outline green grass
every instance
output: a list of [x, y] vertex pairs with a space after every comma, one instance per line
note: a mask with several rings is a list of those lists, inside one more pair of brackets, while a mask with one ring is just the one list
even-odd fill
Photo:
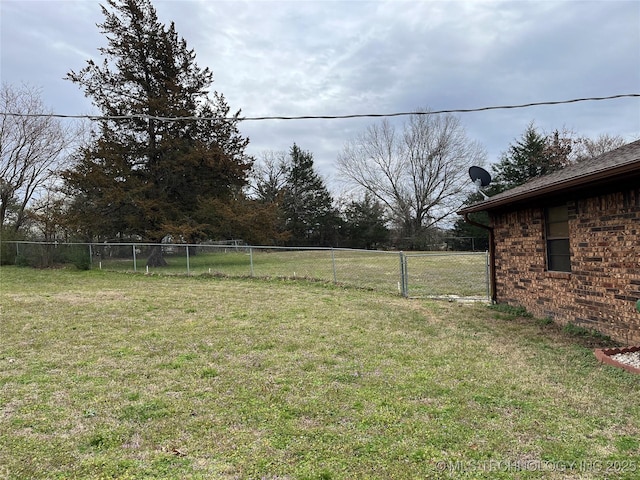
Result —
[[487, 259], [485, 254], [480, 252], [472, 253], [438, 252], [420, 253], [412, 252], [407, 254], [407, 272], [409, 287], [409, 296], [414, 297], [442, 296], [451, 295], [463, 296], [488, 297], [488, 291], [486, 263]]
[[[44, 245], [34, 244], [19, 244], [19, 255], [16, 260], [31, 266], [69, 265], [81, 269], [89, 268], [125, 272], [134, 272], [167, 275], [207, 275], [237, 277], [282, 278], [294, 278], [336, 283], [381, 291], [388, 293], [398, 293], [400, 288], [400, 252], [342, 249], [283, 249], [263, 247], [217, 247], [204, 245], [191, 249], [188, 257], [186, 247], [174, 246], [165, 247], [164, 258], [168, 265], [161, 267], [147, 267], [148, 246], [137, 246], [134, 260], [132, 244], [91, 245], [92, 259], [89, 265], [89, 247], [85, 245]], [[410, 297], [468, 296], [487, 297], [487, 286], [486, 255], [480, 252], [406, 252], [408, 291]]]
[[[151, 274], [184, 274], [188, 272], [192, 275], [210, 274], [237, 277], [247, 276], [264, 277], [299, 278], [333, 282], [392, 293], [398, 292], [400, 279], [400, 261], [399, 252], [362, 251], [354, 250], [294, 250], [262, 249], [254, 247], [250, 252], [231, 248], [212, 251], [189, 257], [188, 270], [186, 251], [182, 248], [176, 248], [173, 254], [164, 256], [169, 266], [149, 269]], [[483, 253], [470, 255], [436, 254], [425, 255], [418, 252], [407, 253], [407, 263], [410, 297], [450, 295], [467, 296], [487, 296], [486, 259]], [[133, 259], [106, 259], [94, 262], [94, 268], [121, 271], [134, 271]], [[145, 259], [140, 255], [135, 264], [135, 271], [146, 272]]]
[[330, 284], [269, 280], [137, 275], [99, 271], [44, 270], [0, 267], [0, 478], [259, 478], [278, 479], [407, 478], [636, 478], [640, 462], [640, 377], [596, 362], [593, 352], [577, 337], [529, 318], [507, 319], [485, 306], [407, 299], [371, 291], [342, 288]]

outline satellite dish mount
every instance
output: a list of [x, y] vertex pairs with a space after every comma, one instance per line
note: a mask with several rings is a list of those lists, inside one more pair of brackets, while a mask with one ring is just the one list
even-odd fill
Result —
[[480, 188], [488, 186], [491, 182], [491, 177], [489, 173], [484, 169], [480, 167], [476, 166], [469, 167], [469, 175], [471, 179], [474, 183], [478, 192], [482, 195], [485, 200], [489, 198]]

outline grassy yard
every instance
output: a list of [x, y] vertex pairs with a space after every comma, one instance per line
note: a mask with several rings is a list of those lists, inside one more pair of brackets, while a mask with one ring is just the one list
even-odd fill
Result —
[[[218, 274], [237, 277], [243, 276], [297, 278], [320, 280], [373, 289], [389, 293], [398, 292], [400, 277], [400, 252], [388, 252], [340, 249], [330, 250], [290, 250], [253, 247], [249, 249], [219, 248], [207, 250], [201, 246], [198, 254], [187, 257], [185, 248], [177, 247], [164, 257], [169, 265], [161, 268], [150, 268], [149, 273], [185, 275], [188, 271], [191, 275]], [[487, 296], [486, 255], [481, 252], [470, 253], [440, 252], [406, 252], [409, 296], [435, 296], [440, 295]], [[93, 268], [118, 271], [134, 271], [133, 257], [125, 259], [105, 257], [101, 259], [94, 259]], [[144, 255], [140, 255], [135, 264], [135, 271], [146, 272]]]
[[[262, 249], [254, 247], [250, 250], [229, 248], [206, 250], [188, 258], [189, 273], [193, 275], [208, 274], [220, 274], [228, 276], [241, 276], [303, 278], [343, 283], [393, 292], [397, 292], [400, 273], [399, 253], [349, 250], [300, 250]], [[183, 274], [187, 273], [187, 256], [184, 248], [175, 248], [173, 254], [164, 256], [169, 266], [150, 270], [151, 273], [168, 274], [166, 273]], [[127, 271], [133, 271], [133, 260], [112, 260], [106, 259], [101, 263], [104, 269]], [[137, 260], [137, 271], [146, 271], [144, 257]]]
[[142, 275], [98, 271], [46, 270], [0, 267], [0, 478], [336, 479], [495, 478], [637, 478], [640, 470], [640, 377], [596, 362], [591, 348], [602, 339], [572, 336], [551, 324], [483, 306], [419, 300], [326, 284], [271, 280]]

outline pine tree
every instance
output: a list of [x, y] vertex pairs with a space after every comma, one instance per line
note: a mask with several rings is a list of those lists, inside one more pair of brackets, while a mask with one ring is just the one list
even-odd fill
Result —
[[386, 224], [386, 216], [384, 207], [379, 201], [375, 200], [371, 194], [367, 192], [362, 200], [352, 200], [346, 207], [344, 211], [345, 222], [344, 229], [344, 234], [348, 246], [354, 248], [371, 249], [388, 244], [390, 232]]
[[[192, 241], [214, 233], [201, 205], [213, 199], [233, 198], [246, 183], [252, 160], [244, 152], [249, 140], [240, 135], [237, 126], [240, 111], [228, 120], [230, 110], [223, 95], [214, 93], [211, 99], [207, 92], [213, 82], [212, 71], [197, 65], [194, 52], [177, 33], [173, 22], [167, 27], [160, 22], [150, 0], [107, 0], [108, 7], [101, 7], [106, 20], [98, 26], [107, 38], [107, 47], [98, 49], [104, 58], [100, 65], [90, 59], [82, 70], [69, 72], [67, 78], [80, 86], [107, 119], [101, 120], [90, 144], [82, 148], [76, 168], [65, 171], [66, 188], [76, 199], [72, 211], [79, 227], [90, 237], [110, 238], [128, 236], [158, 243], [169, 234], [176, 241]], [[159, 247], [147, 261], [151, 264], [163, 264]], [[177, 117], [195, 117], [198, 121], [165, 119]]]
[[336, 210], [333, 206], [333, 200], [321, 177], [314, 171], [313, 158], [311, 152], [303, 151], [295, 143], [290, 150], [283, 203], [283, 209], [285, 217], [285, 225], [291, 236], [289, 243], [300, 245], [328, 245], [334, 243], [336, 236], [336, 231], [339, 226], [339, 218]]
[[521, 139], [510, 145], [508, 151], [502, 155], [501, 161], [493, 166], [494, 177], [491, 187], [487, 190], [487, 194], [491, 195], [520, 185], [533, 178], [551, 173], [564, 167], [569, 163], [569, 155], [571, 151], [570, 143], [560, 136], [559, 132], [555, 131], [552, 135], [546, 136], [539, 133], [531, 123], [523, 134]]

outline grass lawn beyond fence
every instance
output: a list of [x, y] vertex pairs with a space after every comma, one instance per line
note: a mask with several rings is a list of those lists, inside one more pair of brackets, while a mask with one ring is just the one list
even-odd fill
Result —
[[640, 377], [596, 362], [591, 348], [602, 339], [571, 335], [555, 325], [485, 306], [409, 299], [383, 293], [328, 284], [276, 280], [144, 275], [100, 271], [46, 270], [0, 267], [0, 478], [255, 479], [578, 478], [637, 478], [640, 473]]
[[399, 293], [412, 297], [438, 297], [445, 296], [488, 297], [488, 252], [407, 252], [364, 250], [334, 248], [295, 248], [240, 246], [163, 244], [163, 255], [166, 265], [159, 267], [148, 267], [146, 263], [152, 249], [158, 245], [117, 243], [102, 244], [21, 242], [3, 242], [4, 264], [42, 268], [72, 266], [79, 268], [167, 275], [207, 275], [237, 277], [273, 277], [322, 281], [371, 289], [387, 293]]

